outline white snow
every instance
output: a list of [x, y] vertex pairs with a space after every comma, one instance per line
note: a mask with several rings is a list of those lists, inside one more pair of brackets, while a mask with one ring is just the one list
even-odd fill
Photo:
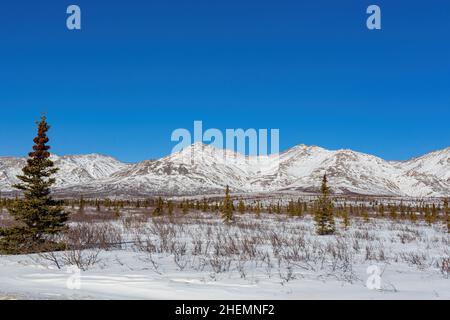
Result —
[[[158, 160], [146, 161], [135, 164], [124, 164], [112, 158], [98, 155], [70, 156], [55, 158], [60, 171], [57, 176], [57, 191], [89, 193], [93, 196], [110, 195], [145, 196], [151, 194], [191, 195], [223, 192], [224, 186], [229, 185], [234, 192], [314, 191], [319, 187], [322, 174], [327, 173], [330, 181], [330, 185], [334, 193], [353, 193], [371, 195], [414, 197], [450, 197], [450, 148], [430, 153], [421, 157], [402, 162], [386, 161], [378, 157], [349, 150], [330, 151], [319, 147], [300, 145], [292, 148], [280, 154], [261, 157], [247, 157], [231, 151], [197, 143], [179, 152]], [[11, 191], [11, 185], [17, 182], [16, 176], [24, 165], [25, 159], [0, 158], [0, 191]]]
[[[171, 222], [166, 218], [151, 219], [147, 222], [136, 220], [129, 224], [115, 222], [122, 230], [125, 241], [133, 241], [137, 237], [143, 241], [155, 245], [156, 249], [147, 251], [129, 242], [120, 249], [100, 252], [100, 262], [81, 272], [81, 289], [71, 289], [67, 288], [67, 281], [73, 274], [67, 272], [67, 265], [59, 270], [50, 262], [36, 255], [14, 256], [0, 256], [0, 299], [223, 299], [450, 299], [450, 275], [442, 273], [438, 263], [449, 258], [449, 236], [442, 227], [374, 219], [368, 224], [355, 219], [351, 228], [346, 231], [339, 227], [338, 233], [333, 236], [319, 237], [314, 234], [313, 223], [309, 217], [296, 218], [268, 215], [257, 218], [248, 214], [237, 217], [236, 225], [228, 227], [223, 225], [218, 217], [205, 214], [190, 214]], [[380, 290], [369, 290], [365, 284], [368, 278], [367, 267], [375, 265], [382, 271]], [[166, 231], [171, 235], [165, 239], [179, 248], [186, 243], [186, 252], [179, 254], [161, 249]], [[220, 243], [220, 251], [233, 248], [233, 240], [239, 251], [225, 255], [215, 255], [216, 245]], [[255, 256], [245, 253], [244, 244], [256, 250]], [[271, 244], [275, 234], [282, 240], [281, 246]], [[295, 254], [297, 244], [301, 258], [286, 258]], [[201, 242], [204, 247], [195, 249], [195, 242]], [[215, 263], [216, 258], [222, 261], [218, 267]], [[262, 258], [267, 254], [270, 259]]]

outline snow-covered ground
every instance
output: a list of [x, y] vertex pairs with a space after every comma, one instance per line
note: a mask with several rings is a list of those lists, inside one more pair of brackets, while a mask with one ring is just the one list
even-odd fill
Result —
[[[420, 223], [374, 219], [367, 223], [354, 219], [351, 227], [345, 231], [337, 219], [338, 233], [332, 236], [315, 236], [312, 217], [292, 217], [269, 215], [258, 217], [249, 214], [237, 216], [233, 226], [223, 225], [219, 217], [209, 214], [191, 213], [185, 216], [150, 218], [136, 215], [124, 217], [119, 221], [96, 222], [97, 226], [106, 225], [122, 235], [122, 245], [107, 249], [55, 254], [61, 270], [47, 257], [36, 255], [14, 256], [0, 256], [0, 299], [241, 299], [450, 299], [449, 248], [450, 238], [441, 224], [430, 226]], [[78, 272], [67, 262], [69, 257], [77, 257], [85, 271]], [[86, 260], [97, 256], [92, 265], [87, 265]]]

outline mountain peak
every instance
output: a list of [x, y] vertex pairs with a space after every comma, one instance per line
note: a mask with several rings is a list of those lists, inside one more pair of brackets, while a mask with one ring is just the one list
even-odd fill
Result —
[[[316, 146], [298, 145], [280, 154], [267, 157], [260, 161], [255, 157], [247, 157], [233, 151], [222, 149], [201, 142], [197, 142], [176, 153], [158, 160], [146, 161], [132, 165], [123, 163], [111, 157], [99, 154], [53, 156], [56, 166], [61, 168], [56, 177], [57, 183], [55, 187], [60, 193], [89, 192], [93, 197], [98, 194], [107, 195], [111, 192], [132, 196], [149, 196], [154, 194], [179, 195], [214, 193], [221, 193], [227, 184], [236, 192], [310, 191], [319, 188], [322, 174], [326, 171], [330, 178], [330, 186], [335, 193], [350, 193], [422, 197], [450, 195], [450, 147], [404, 162], [386, 161], [380, 158], [348, 149], [332, 151]], [[17, 177], [25, 163], [25, 158], [2, 157], [0, 163], [0, 191], [9, 191], [17, 181]]]

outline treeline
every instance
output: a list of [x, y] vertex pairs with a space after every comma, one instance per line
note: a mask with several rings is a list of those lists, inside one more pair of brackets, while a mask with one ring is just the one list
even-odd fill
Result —
[[[120, 211], [124, 209], [140, 209], [157, 216], [168, 214], [172, 214], [177, 210], [182, 213], [186, 214], [190, 212], [219, 213], [223, 212], [224, 202], [205, 198], [201, 199], [194, 199], [171, 200], [160, 197], [144, 199], [86, 199], [85, 198], [60, 200], [64, 207], [71, 208], [73, 213], [77, 212], [84, 213], [88, 208], [92, 211]], [[441, 221], [446, 221], [450, 212], [448, 199], [444, 199], [441, 204], [418, 203], [414, 205], [401, 203], [383, 204], [375, 201], [364, 204], [358, 204], [343, 202], [338, 204], [334, 200], [332, 210], [334, 216], [339, 218], [352, 217], [359, 217], [366, 220], [372, 218], [387, 218], [397, 220], [424, 221], [429, 224]], [[317, 201], [299, 199], [286, 201], [280, 200], [275, 201], [255, 200], [249, 200], [237, 198], [231, 200], [230, 209], [234, 214], [271, 214], [286, 215], [294, 217], [300, 217], [306, 215], [314, 215], [317, 210]], [[15, 199], [0, 198], [0, 209], [8, 208], [14, 203]]]

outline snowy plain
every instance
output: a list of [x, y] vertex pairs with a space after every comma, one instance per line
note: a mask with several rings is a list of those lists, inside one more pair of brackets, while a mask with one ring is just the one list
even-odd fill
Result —
[[[349, 228], [345, 229], [337, 218], [337, 234], [330, 236], [317, 236], [314, 232], [314, 222], [310, 216], [298, 217], [264, 214], [259, 217], [252, 214], [238, 215], [232, 226], [223, 225], [218, 215], [197, 212], [175, 217], [148, 217], [129, 213], [117, 220], [99, 221], [94, 225], [105, 225], [120, 233], [121, 244], [101, 250], [88, 250], [81, 252], [84, 258], [96, 257], [93, 265], [83, 265], [79, 275], [70, 263], [64, 263], [64, 253], [56, 253], [60, 269], [48, 257], [40, 255], [0, 256], [0, 299], [231, 299], [450, 299], [449, 250], [450, 237], [442, 224], [429, 226], [422, 222], [396, 221], [385, 219], [371, 219], [368, 223], [356, 217]], [[379, 286], [370, 290], [368, 280], [373, 275], [366, 273], [370, 266], [380, 272]]]

